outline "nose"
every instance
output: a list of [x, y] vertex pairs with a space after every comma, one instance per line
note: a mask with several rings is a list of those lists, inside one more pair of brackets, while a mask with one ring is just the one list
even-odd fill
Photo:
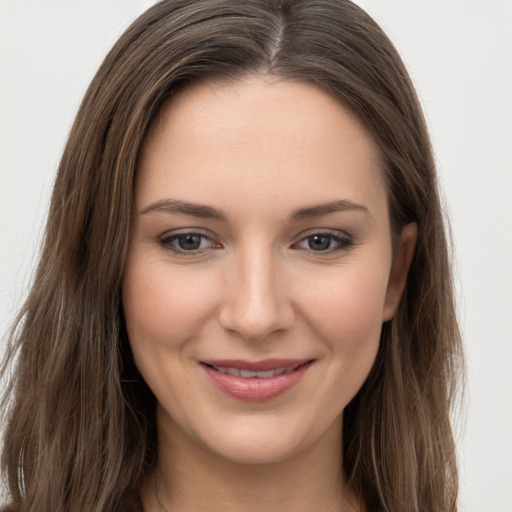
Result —
[[295, 313], [291, 302], [288, 297], [285, 273], [270, 251], [265, 252], [261, 250], [248, 250], [230, 262], [229, 268], [226, 275], [226, 289], [219, 316], [220, 323], [224, 329], [236, 333], [247, 341], [260, 341], [279, 331], [284, 331], [290, 328], [294, 321]]

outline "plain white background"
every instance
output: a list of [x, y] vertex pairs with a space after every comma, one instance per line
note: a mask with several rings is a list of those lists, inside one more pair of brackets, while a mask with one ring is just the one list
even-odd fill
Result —
[[[512, 0], [361, 0], [357, 1], [382, 25], [402, 54], [417, 87], [430, 127], [455, 240], [457, 282], [461, 319], [468, 359], [468, 384], [465, 410], [457, 423], [461, 470], [461, 510], [468, 512], [512, 512]], [[147, 0], [0, 0], [0, 332], [3, 337], [27, 290], [37, 256], [53, 178], [66, 137], [82, 95], [105, 54], [132, 19], [154, 2]]]

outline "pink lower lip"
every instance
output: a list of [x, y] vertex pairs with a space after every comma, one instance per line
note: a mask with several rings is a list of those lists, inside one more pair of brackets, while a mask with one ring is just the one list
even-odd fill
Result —
[[255, 377], [249, 378], [245, 378], [222, 373], [205, 364], [200, 364], [215, 386], [221, 391], [234, 398], [249, 402], [261, 402], [270, 400], [279, 396], [284, 393], [298, 383], [312, 363], [312, 360], [299, 366], [291, 372], [268, 378], [261, 378]]

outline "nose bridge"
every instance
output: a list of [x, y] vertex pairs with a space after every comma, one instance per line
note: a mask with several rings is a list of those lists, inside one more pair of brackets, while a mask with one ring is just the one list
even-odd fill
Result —
[[270, 248], [258, 243], [245, 246], [234, 256], [234, 260], [227, 271], [227, 282], [228, 292], [224, 301], [221, 313], [221, 322], [224, 328], [239, 333], [245, 340], [261, 340], [276, 331], [288, 328], [293, 320], [293, 313], [291, 305], [286, 298], [282, 277], [275, 253]]

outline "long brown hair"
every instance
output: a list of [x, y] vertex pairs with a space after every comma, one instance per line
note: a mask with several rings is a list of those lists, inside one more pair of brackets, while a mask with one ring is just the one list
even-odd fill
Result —
[[394, 318], [383, 326], [379, 354], [367, 382], [344, 411], [343, 460], [347, 479], [371, 512], [456, 511], [457, 479], [454, 442], [449, 419], [461, 363], [460, 338], [455, 317], [449, 256], [430, 143], [421, 109], [404, 65], [389, 39], [367, 14], [348, 0], [163, 0], [137, 19], [111, 50], [88, 89], [73, 126], [61, 160], [53, 192], [43, 250], [31, 291], [12, 331], [2, 374], [14, 368], [3, 403], [6, 425], [2, 464], [14, 511], [127, 511], [136, 500], [138, 487], [156, 461], [155, 400], [134, 365], [125, 330], [120, 292], [131, 227], [134, 182], [140, 150], [149, 126], [164, 101], [178, 89], [196, 81], [208, 79], [233, 80], [254, 73], [270, 73], [291, 80], [310, 81], [331, 94], [357, 116], [380, 149], [387, 184], [392, 228], [396, 234], [407, 222], [418, 222], [418, 241], [402, 302]]

